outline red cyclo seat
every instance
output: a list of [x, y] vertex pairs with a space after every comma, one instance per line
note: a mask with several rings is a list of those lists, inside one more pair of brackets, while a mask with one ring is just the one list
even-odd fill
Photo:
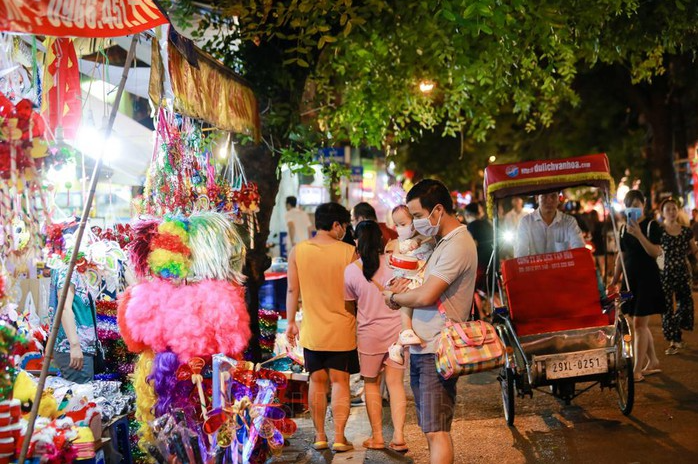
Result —
[[502, 265], [503, 284], [508, 298], [510, 315], [519, 336], [526, 335], [608, 325], [610, 324], [609, 316], [602, 313], [596, 272], [593, 258], [590, 251], [584, 247], [561, 252], [529, 256], [504, 261]]

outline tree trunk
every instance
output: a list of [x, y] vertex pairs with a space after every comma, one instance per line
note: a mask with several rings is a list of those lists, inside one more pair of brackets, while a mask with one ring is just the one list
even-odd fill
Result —
[[237, 148], [239, 156], [249, 180], [258, 184], [261, 201], [259, 207], [260, 211], [256, 214], [258, 230], [254, 235], [253, 245], [248, 250], [244, 272], [247, 277], [247, 285], [246, 299], [250, 316], [250, 324], [252, 335], [249, 345], [248, 352], [253, 362], [261, 362], [260, 332], [258, 312], [259, 308], [259, 289], [265, 282], [264, 272], [270, 265], [271, 261], [267, 254], [266, 244], [270, 229], [270, 221], [280, 183], [276, 170], [279, 162], [279, 155], [274, 153], [263, 144], [241, 146]]

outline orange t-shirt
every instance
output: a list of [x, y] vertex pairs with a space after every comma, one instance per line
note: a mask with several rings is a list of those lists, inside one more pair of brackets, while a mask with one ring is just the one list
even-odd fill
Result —
[[318, 244], [311, 240], [307, 240], [296, 245], [295, 254], [302, 304], [302, 323], [300, 329], [300, 343], [302, 347], [317, 351], [349, 351], [356, 348], [356, 316], [345, 309], [344, 288], [344, 270], [355, 258], [355, 248], [340, 241], [328, 244]]

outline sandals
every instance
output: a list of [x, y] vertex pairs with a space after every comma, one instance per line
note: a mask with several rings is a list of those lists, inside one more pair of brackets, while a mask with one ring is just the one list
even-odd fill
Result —
[[408, 446], [404, 443], [395, 443], [391, 441], [389, 445], [389, 448], [394, 451], [401, 453], [406, 453], [408, 450]]
[[383, 442], [374, 441], [373, 438], [369, 438], [362, 443], [363, 448], [375, 450], [385, 449], [385, 443]]
[[350, 451], [354, 449], [353, 445], [350, 443], [342, 443], [336, 442], [332, 444], [332, 451], [339, 452], [345, 452]]
[[641, 373], [643, 376], [647, 376], [655, 374], [658, 374], [662, 372], [662, 369], [658, 368], [654, 369], [650, 369], [642, 370]]
[[314, 450], [319, 451], [329, 449], [329, 445], [328, 441], [315, 441], [311, 446]]
[[634, 383], [636, 383], [643, 382], [645, 379], [645, 377], [641, 375], [639, 376], [635, 376], [634, 379]]

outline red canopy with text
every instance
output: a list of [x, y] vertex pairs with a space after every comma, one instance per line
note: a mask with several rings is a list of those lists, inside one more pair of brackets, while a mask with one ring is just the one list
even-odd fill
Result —
[[169, 22], [152, 0], [0, 0], [0, 31], [16, 32], [59, 37], [76, 37], [103, 38], [129, 35], [150, 29]]

